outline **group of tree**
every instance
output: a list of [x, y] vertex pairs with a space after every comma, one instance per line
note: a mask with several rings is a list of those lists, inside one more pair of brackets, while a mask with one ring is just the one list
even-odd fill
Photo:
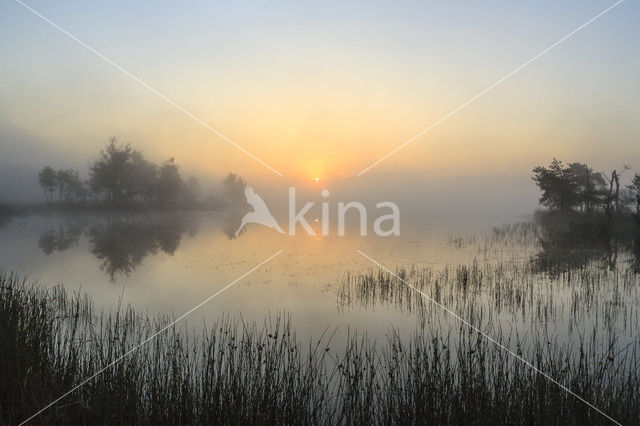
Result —
[[49, 203], [56, 201], [58, 202], [80, 200], [87, 200], [88, 192], [85, 185], [80, 178], [78, 171], [71, 169], [65, 169], [55, 170], [48, 166], [40, 171], [38, 177], [40, 185], [43, 189], [46, 201]]
[[611, 173], [595, 172], [588, 165], [576, 162], [565, 164], [554, 158], [548, 167], [538, 166], [533, 169], [534, 174], [532, 178], [542, 192], [539, 202], [550, 209], [565, 212], [581, 212], [587, 214], [603, 213], [609, 218], [630, 211], [640, 218], [640, 174], [635, 173], [627, 185], [621, 184], [621, 178], [630, 168], [625, 166], [619, 171], [614, 169]]
[[72, 169], [56, 170], [48, 166], [39, 171], [39, 181], [48, 203], [57, 202], [83, 202], [92, 201], [110, 204], [128, 202], [138, 202], [165, 206], [176, 205], [189, 205], [195, 202], [200, 189], [198, 180], [192, 177], [185, 180], [181, 176], [178, 164], [171, 158], [159, 165], [145, 159], [141, 152], [133, 149], [129, 144], [119, 144], [116, 138], [112, 138], [89, 168], [89, 176], [87, 180], [82, 180], [78, 171]]

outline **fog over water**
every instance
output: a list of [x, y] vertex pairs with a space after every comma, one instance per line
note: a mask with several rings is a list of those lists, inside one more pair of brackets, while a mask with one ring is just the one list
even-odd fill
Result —
[[[526, 2], [196, 2], [186, 6], [172, 2], [0, 1], [0, 319], [0, 422], [17, 423], [36, 413], [37, 421], [54, 424], [179, 423], [367, 424], [373, 419], [381, 424], [601, 424], [605, 419], [640, 424], [640, 57], [640, 2], [589, 0]], [[305, 227], [292, 221], [306, 206]]]

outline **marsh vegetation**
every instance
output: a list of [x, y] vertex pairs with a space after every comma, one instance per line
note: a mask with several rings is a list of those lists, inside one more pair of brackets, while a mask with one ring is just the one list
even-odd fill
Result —
[[40, 423], [245, 423], [368, 424], [372, 419], [385, 424], [459, 423], [480, 424], [541, 424], [546, 423], [601, 424], [608, 419], [485, 337], [431, 303], [431, 297], [617, 421], [627, 424], [640, 422], [640, 344], [636, 337], [640, 321], [637, 314], [640, 291], [633, 251], [620, 248], [612, 270], [607, 250], [578, 247], [589, 251], [586, 262], [540, 262], [541, 239], [548, 238], [548, 231], [538, 221], [491, 228], [478, 235], [451, 236], [447, 244], [474, 254], [468, 263], [421, 267], [398, 267], [395, 273], [429, 296], [419, 295], [389, 273], [372, 270], [348, 275], [335, 287], [339, 311], [392, 309], [416, 319], [414, 331], [390, 328], [383, 338], [354, 330], [343, 340], [334, 339], [335, 329], [328, 327], [322, 335], [297, 337], [294, 318], [284, 311], [271, 314], [262, 322], [247, 321], [236, 315], [222, 315], [198, 331], [175, 324], [133, 352], [129, 352], [171, 322], [172, 317], [150, 316], [129, 307], [96, 312], [90, 299], [81, 293], [70, 295], [61, 287], [45, 289], [7, 271], [1, 275], [0, 302], [3, 327], [0, 354], [2, 420], [7, 423], [19, 422], [120, 358], [125, 357], [33, 420]]

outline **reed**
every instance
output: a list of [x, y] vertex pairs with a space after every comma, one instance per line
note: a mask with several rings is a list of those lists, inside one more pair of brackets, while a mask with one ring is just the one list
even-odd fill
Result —
[[[227, 316], [220, 317], [213, 325], [196, 334], [172, 327], [133, 352], [32, 421], [37, 424], [157, 424], [161, 423], [302, 424], [386, 424], [459, 423], [538, 424], [549, 423], [602, 424], [606, 419], [475, 332], [461, 325], [429, 329], [422, 327], [407, 339], [394, 330], [381, 343], [362, 335], [348, 336], [345, 347], [331, 349], [331, 332], [304, 344], [297, 338], [289, 316], [283, 313], [267, 317], [262, 325]], [[8, 425], [20, 422], [147, 339], [172, 319], [165, 317], [150, 317], [130, 307], [96, 313], [90, 299], [79, 293], [68, 295], [62, 287], [47, 290], [7, 271], [0, 273], [0, 419]], [[576, 346], [567, 346], [561, 339], [540, 335], [531, 340], [493, 329], [495, 337], [531, 361], [538, 368], [563, 381], [566, 386], [622, 423], [640, 422], [640, 383], [637, 344], [621, 349], [615, 339], [608, 341], [604, 351], [597, 336], [583, 338]]]

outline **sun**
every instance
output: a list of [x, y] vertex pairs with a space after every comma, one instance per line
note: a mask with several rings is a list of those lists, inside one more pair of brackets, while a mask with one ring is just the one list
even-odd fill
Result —
[[319, 183], [320, 179], [319, 177], [315, 177], [314, 180], [316, 183]]

